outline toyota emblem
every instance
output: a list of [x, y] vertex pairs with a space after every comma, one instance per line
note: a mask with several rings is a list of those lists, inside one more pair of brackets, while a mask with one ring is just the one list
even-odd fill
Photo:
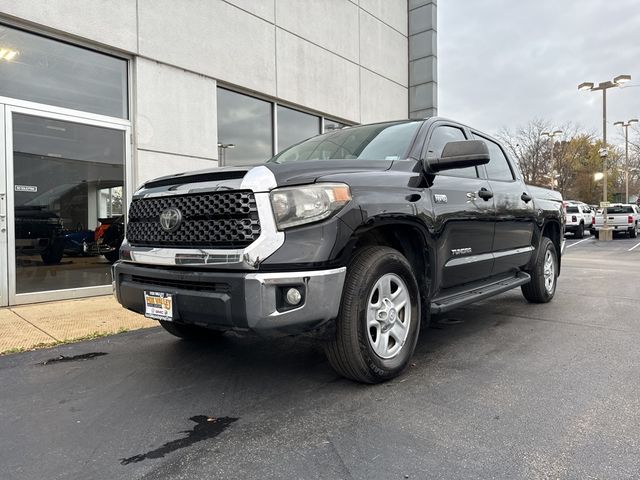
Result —
[[165, 210], [161, 213], [159, 218], [160, 224], [163, 230], [167, 232], [173, 232], [177, 230], [181, 224], [182, 220], [182, 216], [181, 212], [176, 208], [172, 207]]

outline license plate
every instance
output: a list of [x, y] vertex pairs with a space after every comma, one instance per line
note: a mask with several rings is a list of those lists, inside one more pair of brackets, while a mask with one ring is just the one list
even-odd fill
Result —
[[162, 292], [146, 291], [144, 292], [145, 304], [145, 316], [153, 319], [171, 321], [173, 320], [173, 295], [168, 293]]

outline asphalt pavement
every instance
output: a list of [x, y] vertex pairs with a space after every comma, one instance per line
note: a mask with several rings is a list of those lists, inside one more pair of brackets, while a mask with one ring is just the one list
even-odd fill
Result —
[[61, 347], [0, 357], [0, 479], [239, 479], [292, 478], [423, 479], [427, 478], [504, 479], [640, 478], [640, 315], [640, 253], [639, 240], [619, 239], [605, 243], [590, 239], [568, 241], [556, 298], [547, 305], [529, 305], [516, 290], [435, 319], [431, 327], [422, 331], [413, 364], [402, 377], [378, 386], [359, 385], [340, 378], [330, 368], [320, 350], [307, 339], [289, 338], [276, 341], [228, 336], [213, 344], [195, 345], [174, 339], [158, 327]]

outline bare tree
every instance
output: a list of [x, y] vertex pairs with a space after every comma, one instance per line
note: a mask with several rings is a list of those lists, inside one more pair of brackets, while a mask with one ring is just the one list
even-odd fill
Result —
[[542, 132], [550, 130], [550, 126], [549, 122], [541, 119], [535, 119], [528, 122], [526, 125], [517, 127], [514, 131], [504, 128], [498, 133], [498, 137], [508, 149], [510, 154], [517, 162], [526, 182], [533, 185], [549, 187], [551, 184], [550, 173], [551, 175], [550, 154], [548, 147], [548, 140], [540, 136]]

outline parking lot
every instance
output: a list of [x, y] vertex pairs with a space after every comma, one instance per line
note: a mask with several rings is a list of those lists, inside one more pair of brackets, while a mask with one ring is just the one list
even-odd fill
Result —
[[354, 384], [335, 375], [320, 350], [307, 339], [282, 339], [275, 341], [227, 336], [216, 344], [196, 345], [178, 341], [157, 328], [51, 349], [0, 357], [0, 477], [5, 479], [224, 478], [479, 478], [637, 478], [640, 474], [640, 392], [639, 241], [621, 238], [607, 243], [592, 239], [568, 240], [558, 290], [553, 303], [529, 306], [517, 290], [434, 319], [430, 328], [423, 330], [412, 366], [402, 377], [377, 387]]

